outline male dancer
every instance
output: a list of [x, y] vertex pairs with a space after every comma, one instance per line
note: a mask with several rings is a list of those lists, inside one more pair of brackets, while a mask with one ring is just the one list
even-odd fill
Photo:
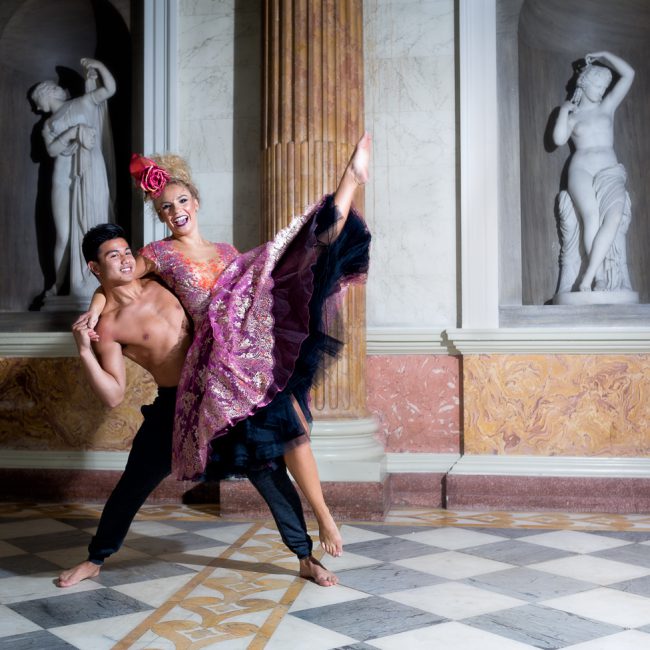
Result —
[[[135, 261], [122, 228], [114, 224], [101, 224], [86, 232], [82, 246], [84, 257], [103, 288], [107, 301], [96, 330], [88, 329], [86, 321], [73, 324], [73, 333], [83, 367], [93, 390], [106, 406], [115, 407], [123, 400], [126, 388], [125, 356], [150, 372], [158, 386], [158, 394], [153, 404], [142, 407], [144, 420], [134, 439], [125, 470], [105, 505], [96, 534], [89, 543], [89, 559], [61, 573], [58, 582], [59, 587], [68, 587], [98, 575], [105, 559], [119, 549], [138, 510], [158, 484], [171, 473], [171, 452], [176, 390], [187, 350], [191, 342], [191, 327], [183, 308], [172, 292], [153, 278], [133, 279]], [[301, 577], [313, 580], [322, 587], [337, 584], [338, 578], [311, 555], [312, 541], [307, 532], [300, 499], [287, 473], [283, 458], [278, 458], [273, 466], [248, 471], [248, 477], [269, 505], [283, 542], [299, 559]]]

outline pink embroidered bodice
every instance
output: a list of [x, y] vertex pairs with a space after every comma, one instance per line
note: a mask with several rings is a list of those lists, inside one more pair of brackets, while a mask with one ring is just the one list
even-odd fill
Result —
[[203, 262], [197, 262], [175, 249], [171, 237], [163, 240], [152, 242], [141, 249], [140, 254], [153, 262], [159, 275], [178, 297], [194, 322], [195, 326], [206, 316], [214, 284], [223, 271], [240, 254], [233, 246], [223, 243], [213, 243], [215, 255], [211, 260]]

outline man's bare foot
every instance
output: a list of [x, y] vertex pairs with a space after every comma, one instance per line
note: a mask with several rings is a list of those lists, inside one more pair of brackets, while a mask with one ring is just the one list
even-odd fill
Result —
[[342, 548], [343, 544], [340, 532], [334, 520], [329, 512], [324, 518], [318, 519], [319, 531], [319, 540], [322, 548], [330, 555], [334, 557], [338, 557], [342, 555]]
[[101, 566], [88, 561], [85, 561], [72, 568], [61, 573], [57, 581], [57, 586], [63, 588], [73, 586], [86, 579], [96, 577], [100, 572]]
[[366, 131], [357, 144], [346, 169], [351, 175], [357, 185], [363, 185], [369, 180], [369, 164], [372, 147], [372, 139], [370, 133]]
[[334, 573], [326, 569], [317, 559], [311, 556], [299, 560], [300, 566], [300, 575], [302, 578], [311, 580], [320, 586], [326, 587], [338, 584], [338, 578]]

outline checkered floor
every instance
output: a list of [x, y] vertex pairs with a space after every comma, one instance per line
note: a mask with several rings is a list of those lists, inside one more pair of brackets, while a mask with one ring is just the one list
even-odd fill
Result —
[[23, 506], [0, 503], [0, 650], [79, 648], [97, 650], [105, 648], [196, 648], [289, 650], [463, 648], [481, 650], [514, 650], [531, 648], [597, 650], [650, 649], [650, 517], [535, 513], [452, 513], [444, 511], [407, 511], [391, 514], [386, 523], [343, 523], [344, 556], [323, 561], [338, 573], [341, 585], [323, 589], [296, 577], [297, 563], [286, 551], [270, 522], [224, 521], [211, 512], [188, 508], [146, 506], [133, 526], [124, 548], [108, 563], [97, 578], [65, 590], [53, 584], [60, 570], [81, 561], [100, 512], [93, 506]]

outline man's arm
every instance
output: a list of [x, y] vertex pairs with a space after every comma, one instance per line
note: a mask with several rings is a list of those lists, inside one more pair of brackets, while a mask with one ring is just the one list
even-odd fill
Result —
[[124, 398], [126, 385], [126, 375], [124, 359], [122, 353], [121, 345], [109, 336], [104, 336], [93, 346], [90, 339], [89, 330], [85, 324], [76, 322], [73, 326], [73, 333], [83, 367], [92, 389], [104, 404], [112, 408], [120, 404]]

